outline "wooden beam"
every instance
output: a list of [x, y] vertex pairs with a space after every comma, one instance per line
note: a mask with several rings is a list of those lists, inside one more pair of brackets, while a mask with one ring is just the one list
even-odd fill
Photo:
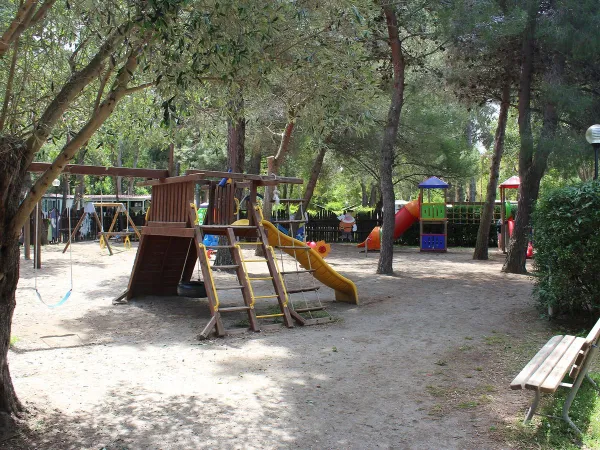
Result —
[[283, 183], [288, 184], [304, 184], [303, 180], [299, 178], [281, 177], [270, 175], [261, 175], [223, 172], [217, 171], [201, 171], [192, 169], [186, 171], [186, 175], [175, 177], [163, 178], [136, 183], [139, 186], [152, 186], [165, 184], [189, 182], [197, 182], [204, 181], [209, 178], [229, 178], [235, 180], [249, 181], [263, 183], [279, 184]]
[[[79, 175], [112, 176], [118, 176], [142, 178], [164, 178], [168, 177], [168, 171], [163, 169], [128, 168], [120, 167], [89, 166], [84, 165], [67, 164], [62, 172]], [[29, 166], [28, 171], [31, 172], [44, 172], [50, 167], [50, 163], [34, 162]]]
[[168, 227], [151, 227], [147, 226], [142, 228], [142, 235], [146, 236], [151, 235], [158, 236], [181, 237], [194, 237], [195, 233], [194, 228]]

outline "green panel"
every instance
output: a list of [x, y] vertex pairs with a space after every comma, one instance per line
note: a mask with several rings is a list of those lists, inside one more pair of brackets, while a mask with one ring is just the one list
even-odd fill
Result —
[[428, 219], [433, 218], [433, 206], [428, 204], [422, 204], [421, 209], [421, 217], [425, 219]]
[[439, 219], [443, 219], [447, 216], [446, 215], [445, 205], [435, 205], [433, 209], [433, 217]]

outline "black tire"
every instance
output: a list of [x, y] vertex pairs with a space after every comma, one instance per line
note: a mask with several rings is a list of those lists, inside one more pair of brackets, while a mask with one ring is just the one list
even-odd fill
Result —
[[182, 282], [178, 284], [177, 291], [178, 296], [194, 298], [206, 298], [207, 296], [205, 287], [203, 282], [199, 281], [190, 281], [188, 282]]

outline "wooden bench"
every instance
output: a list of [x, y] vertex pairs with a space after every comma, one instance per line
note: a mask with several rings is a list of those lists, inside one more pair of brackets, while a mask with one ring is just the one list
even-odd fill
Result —
[[[562, 417], [557, 417], [568, 423], [578, 434], [582, 434], [569, 417], [568, 413], [571, 405], [583, 380], [587, 379], [598, 390], [598, 385], [588, 375], [589, 368], [597, 351], [597, 346], [600, 335], [600, 318], [586, 338], [565, 335], [553, 336], [529, 362], [510, 384], [511, 389], [515, 390], [522, 389], [527, 389], [535, 391], [535, 396], [525, 418], [525, 423], [531, 420], [539, 404], [541, 393], [555, 393], [560, 386], [571, 390], [563, 406]], [[563, 382], [567, 373], [572, 383]]]

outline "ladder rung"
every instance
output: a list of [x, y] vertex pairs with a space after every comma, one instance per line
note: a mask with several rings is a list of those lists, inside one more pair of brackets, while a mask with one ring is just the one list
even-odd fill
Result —
[[229, 245], [209, 245], [211, 246], [206, 246], [207, 249], [211, 249], [228, 248], [232, 248], [235, 246]]
[[310, 287], [306, 288], [292, 289], [287, 290], [287, 293], [290, 294], [305, 292], [307, 292], [316, 291], [320, 289], [320, 287]]
[[214, 265], [210, 267], [213, 269], [234, 269], [239, 267], [239, 265]]
[[277, 317], [281, 317], [285, 314], [279, 313], [277, 314], [273, 314], [261, 315], [257, 315], [256, 318], [259, 319], [268, 318]]
[[229, 307], [219, 308], [218, 311], [221, 312], [228, 312], [245, 311], [250, 309], [250, 307], [246, 306], [241, 306], [237, 307]]
[[230, 290], [241, 289], [245, 287], [240, 285], [238, 286], [229, 286], [217, 287], [214, 289], [219, 290]]
[[275, 294], [276, 295], [268, 295], [258, 296], [254, 296], [253, 299], [261, 299], [272, 298], [276, 298], [279, 296]]
[[271, 280], [274, 278], [272, 277], [250, 277], [247, 279], [254, 281], [267, 280]]
[[245, 260], [241, 260], [244, 262], [266, 262], [266, 259], [243, 259]]
[[241, 245], [262, 245], [262, 241], [259, 241], [255, 242], [239, 242], [236, 244]]
[[316, 271], [316, 269], [306, 269], [306, 270], [288, 271], [281, 271], [280, 274], [284, 275], [288, 274], [307, 273], [312, 273]]
[[294, 310], [299, 313], [305, 312], [309, 312], [323, 310], [326, 308], [323, 306], [320, 306], [318, 307], [299, 308]]
[[285, 249], [289, 249], [306, 250], [311, 250], [311, 248], [307, 246], [276, 246], [278, 248]]

